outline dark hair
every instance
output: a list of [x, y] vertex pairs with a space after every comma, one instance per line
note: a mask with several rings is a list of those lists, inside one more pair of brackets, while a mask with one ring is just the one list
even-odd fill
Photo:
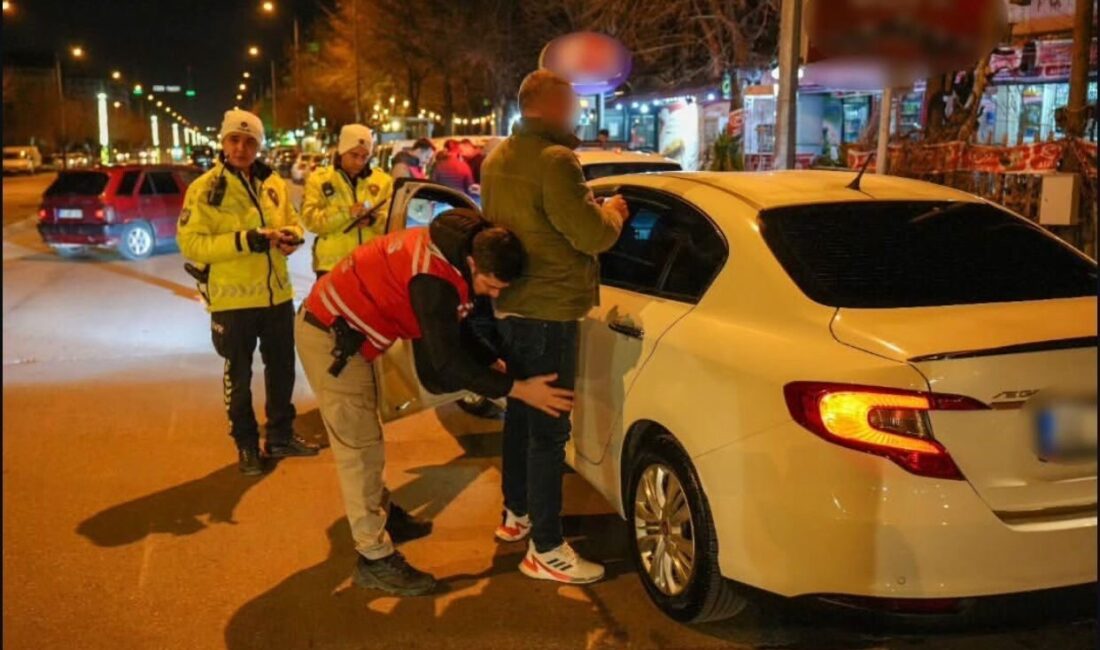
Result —
[[410, 149], [428, 149], [434, 151], [435, 147], [429, 139], [423, 137], [416, 140]]
[[479, 232], [473, 239], [471, 256], [476, 264], [478, 272], [495, 276], [500, 281], [510, 283], [521, 275], [526, 261], [526, 253], [520, 240], [510, 231], [501, 227], [490, 227]]
[[598, 131], [598, 135], [607, 136], [609, 137], [609, 130], [605, 128]]
[[459, 144], [457, 140], [451, 139], [447, 139], [444, 143], [444, 150], [449, 152], [454, 150], [458, 148]]
[[468, 138], [464, 138], [459, 142], [462, 144], [468, 144], [472, 145], [474, 143]]

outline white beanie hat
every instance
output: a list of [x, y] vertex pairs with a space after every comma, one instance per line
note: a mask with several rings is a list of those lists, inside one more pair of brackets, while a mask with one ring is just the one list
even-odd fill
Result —
[[373, 146], [373, 134], [370, 128], [361, 124], [347, 124], [341, 128], [337, 149], [337, 153], [341, 155], [352, 149], [361, 146], [366, 148], [369, 152]]
[[225, 112], [219, 138], [223, 141], [226, 136], [235, 133], [253, 137], [262, 146], [264, 142], [264, 130], [262, 122], [258, 116], [250, 112], [238, 109], [232, 109]]

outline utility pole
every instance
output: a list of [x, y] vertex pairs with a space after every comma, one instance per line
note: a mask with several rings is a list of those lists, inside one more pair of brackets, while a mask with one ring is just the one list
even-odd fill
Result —
[[277, 93], [276, 70], [276, 65], [273, 57], [270, 62], [271, 76], [272, 113], [272, 122], [273, 130], [277, 130], [278, 126], [277, 119]]
[[355, 74], [355, 119], [356, 123], [361, 123], [361, 75], [359, 45], [359, 37], [358, 0], [352, 0], [353, 26], [353, 50]]
[[60, 57], [55, 51], [55, 67], [58, 95], [61, 132], [61, 142], [62, 168], [67, 170], [67, 130], [65, 108], [65, 103], [63, 89], [62, 71], [61, 66]]
[[293, 19], [293, 35], [294, 57], [293, 61], [294, 69], [295, 99], [295, 128], [299, 128], [302, 122], [301, 115], [301, 84], [302, 82], [299, 63], [300, 59], [299, 48], [299, 21], [296, 13]]
[[1081, 137], [1084, 133], [1087, 98], [1090, 50], [1093, 30], [1093, 2], [1089, 0], [1077, 0], [1075, 6], [1068, 105], [1067, 110], [1066, 132], [1069, 137]]
[[777, 100], [777, 117], [775, 135], [775, 169], [793, 169], [795, 160], [795, 145], [797, 130], [797, 108], [798, 72], [800, 53], [802, 0], [782, 0], [780, 20], [779, 67], [779, 90]]
[[883, 89], [880, 105], [880, 109], [876, 158], [876, 174], [887, 174], [888, 154], [888, 146], [891, 117], [893, 113], [893, 88], [888, 87]]

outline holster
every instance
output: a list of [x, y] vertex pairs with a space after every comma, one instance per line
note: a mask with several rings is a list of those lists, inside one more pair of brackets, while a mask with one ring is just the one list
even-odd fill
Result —
[[210, 271], [210, 266], [205, 264], [202, 270], [189, 262], [185, 262], [184, 268], [187, 273], [196, 280], [197, 285], [197, 289], [206, 304], [210, 304], [208, 289], [208, 283]]
[[337, 317], [331, 327], [335, 343], [334, 347], [331, 353], [334, 359], [328, 370], [332, 376], [338, 377], [346, 365], [349, 358], [360, 350], [365, 340], [365, 335], [351, 328], [344, 319]]

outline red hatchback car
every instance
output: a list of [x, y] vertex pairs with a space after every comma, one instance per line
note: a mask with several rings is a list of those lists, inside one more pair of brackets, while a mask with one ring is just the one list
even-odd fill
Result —
[[159, 243], [174, 242], [177, 221], [187, 186], [202, 173], [198, 168], [166, 165], [154, 166], [125, 165], [61, 172], [45, 193], [38, 213], [39, 219], [38, 229], [44, 241], [60, 254], [69, 256], [81, 253], [91, 247], [107, 247], [117, 249], [120, 254], [129, 259], [142, 259], [151, 256]]

